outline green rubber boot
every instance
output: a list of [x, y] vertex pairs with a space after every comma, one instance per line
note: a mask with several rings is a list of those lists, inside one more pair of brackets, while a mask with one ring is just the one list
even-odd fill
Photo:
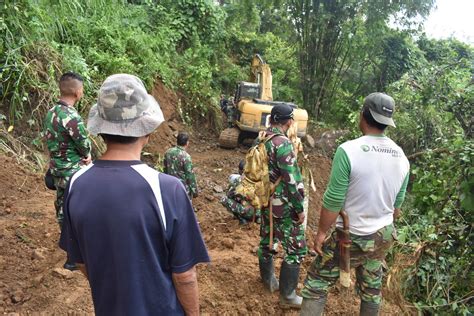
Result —
[[360, 315], [363, 316], [375, 316], [379, 315], [379, 309], [380, 305], [375, 303], [363, 301], [361, 301], [360, 308]]
[[313, 299], [303, 298], [303, 301], [301, 307], [300, 316], [321, 316], [323, 313], [327, 298], [328, 297], [322, 297], [324, 298], [317, 299]]
[[278, 281], [276, 278], [274, 271], [274, 267], [273, 258], [268, 258], [270, 259], [259, 259], [259, 263], [260, 275], [264, 284], [265, 288], [271, 292], [272, 293], [279, 289], [279, 285]]
[[301, 308], [302, 301], [303, 301], [302, 297], [298, 296], [295, 290], [297, 286], [298, 282], [300, 266], [299, 264], [289, 264], [283, 261], [280, 273], [280, 307], [285, 308]]

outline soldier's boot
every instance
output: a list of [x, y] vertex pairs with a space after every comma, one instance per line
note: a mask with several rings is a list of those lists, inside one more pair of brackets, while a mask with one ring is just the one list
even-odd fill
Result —
[[372, 302], [368, 302], [364, 301], [361, 300], [360, 309], [360, 315], [363, 316], [375, 316], [379, 315], [379, 309], [380, 305]]
[[63, 268], [68, 270], [73, 271], [78, 270], [78, 268], [75, 262], [72, 262], [69, 258], [69, 256], [67, 256], [67, 259], [63, 266]]
[[313, 299], [303, 298], [303, 301], [301, 307], [300, 316], [321, 316], [323, 313], [327, 298], [328, 297], [324, 297], [317, 299]]
[[242, 225], [247, 225], [248, 223], [248, 221], [247, 220], [243, 218], [239, 218], [239, 224]]
[[260, 275], [264, 284], [265, 288], [271, 292], [272, 293], [279, 289], [279, 285], [278, 281], [276, 278], [274, 271], [274, 267], [273, 258], [268, 258], [270, 259], [259, 259], [259, 263]]
[[299, 264], [289, 264], [283, 261], [280, 272], [280, 307], [285, 308], [301, 308], [302, 301], [302, 297], [298, 296], [295, 290], [297, 286], [298, 282], [300, 266]]

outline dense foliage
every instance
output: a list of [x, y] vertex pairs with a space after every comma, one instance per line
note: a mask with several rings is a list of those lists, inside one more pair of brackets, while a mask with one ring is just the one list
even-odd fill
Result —
[[3, 108], [7, 108], [10, 124], [14, 124], [16, 119], [24, 118], [32, 124], [40, 126], [42, 115], [57, 93], [56, 81], [64, 70], [73, 70], [83, 75], [86, 81], [86, 97], [83, 103], [87, 108], [93, 103], [98, 86], [108, 75], [119, 72], [135, 74], [142, 78], [150, 89], [157, 76], [172, 88], [181, 92], [188, 110], [197, 109], [203, 116], [210, 108], [208, 104], [216, 93], [211, 82], [216, 68], [216, 49], [222, 34], [224, 12], [209, 1], [164, 1], [159, 4], [128, 4], [122, 1], [52, 1], [18, 1], [2, 5], [2, 17], [0, 29], [8, 35], [0, 42], [2, 70], [2, 98]]
[[403, 289], [406, 295], [419, 309], [434, 313], [447, 313], [466, 314], [472, 312], [474, 272], [474, 253], [472, 249], [474, 242], [474, 156], [473, 127], [474, 101], [472, 75], [472, 63], [474, 59], [474, 49], [456, 41], [430, 41], [423, 37], [417, 43], [422, 56], [417, 62], [418, 66], [410, 70], [397, 82], [388, 89], [399, 102], [401, 114], [398, 121], [398, 127], [391, 135], [411, 153], [412, 177], [410, 197], [401, 223], [399, 252], [404, 253], [416, 253], [414, 264], [406, 268], [403, 274]]
[[[387, 87], [387, 91], [397, 101], [396, 129], [388, 129], [388, 135], [402, 146], [411, 163], [411, 173], [408, 198], [403, 208], [403, 214], [398, 224], [399, 240], [392, 257], [391, 280], [402, 283], [397, 289], [420, 310], [432, 314], [468, 314], [473, 308], [474, 254], [472, 250], [474, 243], [474, 143], [472, 138], [474, 101], [472, 76], [473, 48], [454, 40], [433, 41], [422, 37], [416, 42], [405, 43], [416, 57], [411, 59], [412, 66], [397, 80]], [[358, 113], [353, 112], [349, 115], [352, 131], [346, 138], [355, 137], [358, 133]]]
[[474, 256], [472, 249], [474, 242], [473, 215], [474, 203], [473, 197], [474, 183], [474, 147], [472, 142], [465, 142], [460, 138], [445, 144], [444, 152], [430, 152], [421, 157], [412, 168], [413, 181], [409, 205], [401, 221], [399, 232], [400, 244], [397, 250], [402, 253], [415, 254], [415, 260], [403, 273], [403, 292], [420, 309], [428, 312], [448, 314], [453, 313], [467, 315], [472, 309], [473, 292], [472, 287], [474, 276], [473, 268]]
[[[453, 40], [432, 40], [420, 34], [417, 27], [433, 6], [434, 0], [398, 1], [345, 1], [271, 0], [257, 1], [207, 0], [90, 0], [86, 1], [19, 0], [0, 3], [0, 31], [5, 35], [0, 40], [0, 128], [4, 133], [27, 141], [36, 137], [34, 144], [40, 145], [38, 136], [44, 114], [57, 95], [57, 80], [62, 72], [72, 69], [85, 77], [87, 95], [78, 107], [84, 115], [94, 102], [99, 84], [110, 74], [124, 72], [139, 75], [150, 90], [157, 78], [177, 92], [180, 100], [176, 106], [184, 122], [193, 125], [203, 119], [211, 123], [218, 113], [217, 101], [220, 94], [232, 95], [236, 82], [248, 79], [251, 56], [259, 52], [273, 70], [273, 94], [275, 100], [296, 102], [309, 111], [311, 120], [325, 127], [350, 128], [353, 136], [357, 134], [358, 110], [363, 97], [373, 91], [386, 91], [394, 97], [398, 106], [396, 116], [397, 128], [389, 131], [391, 137], [404, 148], [412, 164], [410, 191], [399, 226], [400, 240], [393, 256], [393, 270], [402, 271], [398, 274], [405, 299], [427, 313], [467, 313], [473, 303], [473, 203], [473, 141], [474, 91], [473, 76], [474, 50], [472, 46]], [[411, 264], [397, 270], [399, 256], [410, 259]], [[3, 130], [2, 125], [17, 127], [10, 134]], [[396, 21], [401, 29], [390, 28], [389, 20]]]

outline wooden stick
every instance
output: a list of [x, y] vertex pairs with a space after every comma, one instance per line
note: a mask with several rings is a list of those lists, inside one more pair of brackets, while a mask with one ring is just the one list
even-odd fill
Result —
[[269, 249], [271, 250], [270, 244], [271, 245], [273, 245], [273, 220], [272, 201], [273, 195], [282, 178], [281, 175], [271, 187], [270, 191], [269, 206], [269, 223], [270, 227], [269, 236], [270, 237], [269, 244]]
[[269, 250], [272, 250], [273, 242], [273, 216], [272, 207], [272, 203], [270, 200], [269, 211], [269, 230], [270, 228], [269, 235]]

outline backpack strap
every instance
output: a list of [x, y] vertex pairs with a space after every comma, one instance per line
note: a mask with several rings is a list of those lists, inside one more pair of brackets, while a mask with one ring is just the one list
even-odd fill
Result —
[[269, 141], [276, 136], [278, 136], [278, 134], [267, 135], [265, 131], [263, 132], [261, 133], [263, 134], [259, 134], [259, 138], [261, 142], [262, 140], [264, 144], [265, 143]]

